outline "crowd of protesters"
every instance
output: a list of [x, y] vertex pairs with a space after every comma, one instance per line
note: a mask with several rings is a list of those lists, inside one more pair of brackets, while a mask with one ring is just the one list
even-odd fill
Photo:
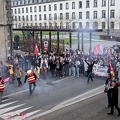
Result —
[[[8, 69], [10, 70], [8, 70], [11, 77], [11, 83], [15, 83], [14, 82], [13, 80], [15, 76], [18, 80], [19, 85], [18, 86], [22, 85], [21, 84], [20, 78], [22, 77], [22, 71], [26, 72], [26, 71], [31, 69], [36, 74], [37, 78], [37, 79], [46, 79], [48, 72], [49, 72], [51, 76], [58, 78], [66, 77], [69, 76], [73, 75], [74, 76], [79, 77], [84, 75], [87, 76], [88, 66], [85, 61], [90, 62], [94, 62], [95, 60], [95, 64], [98, 64], [102, 66], [108, 66], [108, 58], [109, 56], [113, 69], [114, 69], [115, 77], [116, 80], [119, 80], [120, 72], [119, 74], [120, 68], [120, 45], [116, 44], [118, 45], [113, 45], [112, 47], [108, 48], [107, 47], [103, 48], [103, 53], [101, 54], [95, 55], [93, 51], [89, 53], [86, 53], [82, 52], [79, 50], [78, 49], [74, 51], [75, 50], [70, 49], [66, 55], [63, 53], [59, 55], [55, 53], [52, 50], [49, 54], [46, 52], [42, 53], [38, 53], [38, 55], [30, 54], [27, 53], [23, 54], [16, 53], [13, 59], [9, 58], [8, 59], [8, 63], [13, 66], [9, 66]], [[40, 78], [40, 75], [42, 75], [42, 77]]]

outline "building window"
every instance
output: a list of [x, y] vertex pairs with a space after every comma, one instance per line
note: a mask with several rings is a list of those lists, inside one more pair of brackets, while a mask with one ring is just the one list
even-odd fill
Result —
[[72, 19], [75, 19], [75, 12], [72, 12]]
[[49, 5], [49, 11], [51, 11], [51, 5]]
[[35, 23], [36, 28], [37, 27], [37, 23]]
[[26, 15], [26, 21], [28, 21], [28, 15]]
[[94, 0], [94, 7], [97, 7], [97, 0]]
[[39, 6], [39, 12], [41, 12], [41, 6]]
[[72, 24], [72, 28], [76, 28], [76, 23], [74, 21]]
[[86, 8], [89, 8], [90, 7], [89, 3], [90, 5], [89, 0], [87, 0], [86, 3]]
[[71, 28], [69, 26], [69, 22], [67, 22], [66, 25], [66, 29], [67, 29]]
[[30, 21], [34, 20], [33, 19], [31, 14], [30, 17]]
[[60, 10], [63, 10], [63, 6], [61, 2], [60, 6]]
[[15, 21], [17, 21], [17, 16], [15, 16]]
[[47, 24], [45, 22], [44, 25], [45, 29], [47, 26]]
[[79, 22], [79, 27], [81, 30], [82, 26], [82, 22]]
[[69, 3], [66, 3], [66, 10], [70, 9], [69, 8]]
[[52, 16], [53, 15], [49, 14], [49, 20], [52, 20]]
[[115, 6], [115, 0], [111, 0], [111, 6]]
[[26, 13], [28, 13], [28, 7], [26, 7]]
[[46, 20], [46, 14], [44, 14], [44, 20]]
[[17, 14], [16, 8], [15, 10], [15, 14]]
[[46, 5], [44, 5], [44, 11], [46, 11]]
[[102, 29], [105, 29], [105, 22], [102, 22]]
[[98, 22], [93, 22], [93, 27], [94, 29], [98, 29]]
[[110, 12], [110, 17], [113, 18], [115, 17], [115, 12], [116, 11], [112, 10]]
[[25, 19], [23, 15], [22, 17], [22, 21], [25, 21]]
[[86, 19], [89, 19], [90, 15], [89, 16], [89, 11], [87, 11], [86, 14]]
[[97, 11], [94, 11], [94, 13], [93, 18], [96, 19], [97, 19]]
[[86, 22], [86, 29], [89, 29], [89, 22]]
[[57, 13], [55, 13], [54, 16], [54, 20], [57, 20]]
[[34, 12], [37, 12], [37, 9], [35, 5], [34, 10]]
[[70, 19], [69, 18], [69, 13], [66, 13], [66, 20]]
[[30, 7], [30, 12], [32, 12], [32, 7]]
[[41, 15], [39, 15], [39, 20], [42, 20]]
[[106, 7], [106, 0], [102, 0], [102, 7]]
[[114, 22], [110, 22], [110, 29], [114, 29]]
[[106, 11], [104, 10], [102, 10], [102, 18], [106, 18]]
[[42, 27], [42, 23], [39, 24], [40, 28]]
[[24, 13], [24, 8], [22, 8], [22, 13]]
[[54, 10], [57, 10], [57, 4], [54, 4]]
[[18, 8], [18, 13], [20, 13], [20, 8]]
[[19, 21], [21, 21], [21, 17], [20, 16], [18, 17]]
[[35, 21], [37, 21], [37, 15], [35, 15]]
[[72, 9], [75, 9], [75, 2], [72, 2]]
[[60, 20], [64, 19], [63, 18], [63, 13], [60, 13]]
[[82, 12], [79, 12], [79, 19], [82, 19]]
[[82, 8], [82, 1], [79, 1], [79, 8]]

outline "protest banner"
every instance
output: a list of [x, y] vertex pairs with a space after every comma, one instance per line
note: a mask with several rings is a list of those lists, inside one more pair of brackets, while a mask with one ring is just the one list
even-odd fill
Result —
[[108, 76], [107, 70], [108, 72], [108, 67], [106, 66], [104, 67], [97, 64], [94, 64], [93, 69], [93, 74], [97, 76], [101, 76], [106, 77]]

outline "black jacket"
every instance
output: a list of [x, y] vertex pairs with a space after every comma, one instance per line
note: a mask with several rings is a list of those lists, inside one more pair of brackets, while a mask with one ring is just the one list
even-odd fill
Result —
[[95, 61], [91, 64], [89, 64], [85, 59], [85, 61], [88, 65], [88, 72], [92, 72], [93, 66], [95, 62]]

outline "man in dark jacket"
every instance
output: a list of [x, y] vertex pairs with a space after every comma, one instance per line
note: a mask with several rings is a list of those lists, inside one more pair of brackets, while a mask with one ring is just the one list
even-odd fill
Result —
[[93, 83], [93, 80], [92, 75], [93, 77], [92, 72], [93, 66], [95, 62], [95, 60], [92, 64], [92, 62], [87, 62], [85, 59], [85, 61], [88, 65], [88, 78], [87, 82], [89, 85], [89, 82], [90, 78]]
[[118, 86], [116, 82], [117, 81], [112, 81], [111, 92], [111, 109], [110, 113], [107, 114], [112, 115], [114, 114], [114, 105], [115, 107], [116, 108], [118, 112], [118, 116], [120, 116], [120, 108], [118, 106]]

